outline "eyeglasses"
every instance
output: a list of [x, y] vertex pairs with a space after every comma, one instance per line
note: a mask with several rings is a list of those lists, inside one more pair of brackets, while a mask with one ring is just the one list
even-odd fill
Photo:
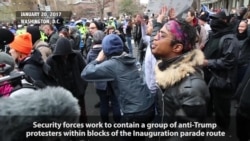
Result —
[[174, 40], [168, 37], [167, 34], [161, 31], [158, 31], [156, 35], [157, 36], [157, 40], [166, 39], [174, 41]]

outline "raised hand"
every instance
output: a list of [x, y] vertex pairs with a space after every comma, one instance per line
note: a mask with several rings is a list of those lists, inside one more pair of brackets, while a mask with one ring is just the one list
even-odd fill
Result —
[[104, 50], [100, 51], [96, 59], [96, 61], [100, 62], [104, 61], [106, 57], [103, 51]]
[[157, 22], [162, 23], [163, 20], [166, 16], [167, 10], [167, 6], [163, 6], [161, 9], [159, 14], [157, 18]]
[[176, 17], [176, 13], [174, 8], [172, 8], [169, 10], [169, 14], [168, 15], [170, 20], [177, 18]]

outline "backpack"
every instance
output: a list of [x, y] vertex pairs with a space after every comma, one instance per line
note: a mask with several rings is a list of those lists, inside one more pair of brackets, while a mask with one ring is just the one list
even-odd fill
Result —
[[[233, 40], [233, 44], [237, 45], [238, 40], [237, 39], [235, 35], [236, 34], [227, 34], [223, 36], [222, 36], [220, 40], [219, 41], [219, 48], [222, 49], [222, 46], [225, 40]], [[232, 48], [229, 48], [227, 52], [232, 52], [233, 48], [234, 47], [230, 46]]]
[[[236, 88], [236, 84], [237, 85], [235, 80], [237, 79], [236, 76], [235, 76], [237, 73], [234, 75], [233, 69], [232, 71], [228, 70], [229, 71], [224, 71], [224, 77], [220, 75], [217, 74], [210, 69], [208, 70], [212, 73], [212, 77], [208, 85], [211, 87], [221, 89], [233, 90], [233, 92]], [[237, 46], [238, 41], [235, 35], [233, 34], [225, 34], [227, 35], [222, 36], [220, 40], [219, 41], [219, 48], [222, 53], [223, 51], [223, 46], [226, 41], [231, 40], [231, 44], [233, 44], [234, 45], [230, 45], [225, 52], [225, 56], [228, 58], [234, 57], [238, 58], [238, 50], [237, 50], [233, 52], [234, 49], [238, 49]], [[238, 65], [236, 64], [235, 64], [236, 66]]]

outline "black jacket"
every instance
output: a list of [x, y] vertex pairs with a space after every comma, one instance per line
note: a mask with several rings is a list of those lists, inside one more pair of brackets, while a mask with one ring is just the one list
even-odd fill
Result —
[[239, 106], [238, 110], [241, 115], [245, 117], [250, 119], [250, 65], [248, 65], [248, 68], [242, 81], [238, 87], [236, 93], [236, 97], [239, 101]]
[[238, 59], [238, 65], [241, 66], [247, 66], [249, 64], [250, 60], [250, 39], [249, 36], [243, 44], [241, 48], [240, 53]]
[[[215, 77], [212, 73], [216, 74], [216, 76], [220, 76], [226, 80], [230, 80], [232, 87], [229, 88], [235, 89], [235, 88], [237, 84], [237, 66], [238, 60], [239, 48], [237, 45], [237, 39], [233, 40], [226, 39], [222, 42], [221, 47], [219, 47], [219, 43], [221, 38], [225, 35], [229, 34], [233, 34], [232, 29], [228, 28], [224, 28], [226, 29], [220, 31], [216, 33], [210, 33], [212, 34], [209, 38], [208, 42], [206, 43], [204, 51], [205, 56], [208, 61], [208, 65], [205, 69], [205, 78], [207, 83], [210, 83], [211, 87], [213, 85], [214, 81], [210, 82], [211, 79], [212, 81], [212, 77]], [[233, 47], [232, 51], [229, 52], [229, 47]]]
[[139, 41], [140, 41], [142, 37], [141, 24], [136, 24], [134, 30], [134, 40], [138, 42]]
[[70, 43], [68, 39], [64, 38], [59, 38], [56, 44], [55, 50], [54, 51], [52, 55], [47, 59], [47, 63], [50, 67], [49, 73], [51, 77], [53, 77], [57, 84], [58, 85], [63, 87], [67, 89], [72, 92], [72, 94], [76, 97], [78, 97], [85, 94], [85, 90], [87, 86], [87, 84], [81, 77], [81, 71], [85, 68], [86, 64], [80, 53], [76, 51], [73, 51], [71, 47], [70, 48]]
[[[178, 59], [167, 64], [162, 61], [163, 60], [158, 61], [155, 71], [156, 77], [156, 81], [159, 87], [158, 99], [159, 99], [158, 105], [160, 106], [161, 112], [160, 112], [162, 123], [184, 122], [185, 123], [196, 121], [202, 123], [206, 116], [206, 103], [209, 97], [209, 91], [207, 86], [202, 76], [202, 70], [198, 67], [203, 64], [204, 58], [204, 54], [199, 50], [197, 49], [184, 55], [178, 58]], [[184, 140], [183, 138], [181, 139], [179, 137], [170, 137], [171, 141], [177, 138], [179, 138], [178, 140]], [[183, 129], [177, 128], [173, 128], [173, 130], [181, 130]], [[193, 137], [188, 140], [195, 140], [196, 137]], [[163, 137], [159, 140], [164, 140]]]
[[55, 83], [52, 78], [51, 78], [47, 75], [45, 69], [46, 71], [46, 63], [45, 65], [41, 54], [38, 50], [34, 50], [31, 55], [31, 56], [24, 59], [23, 61], [19, 62], [18, 66], [19, 70], [23, 71], [26, 75], [27, 76], [26, 79], [28, 81], [31, 83], [39, 85], [38, 87], [44, 87], [47, 85], [54, 85]]

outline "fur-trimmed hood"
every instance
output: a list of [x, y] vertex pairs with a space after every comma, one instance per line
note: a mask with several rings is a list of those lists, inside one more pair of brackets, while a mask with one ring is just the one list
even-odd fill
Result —
[[159, 86], [164, 89], [165, 89], [174, 85], [182, 80], [191, 74], [195, 73], [196, 72], [198, 67], [202, 65], [203, 65], [205, 57], [202, 51], [198, 49], [196, 49], [192, 51], [187, 53], [182, 56], [177, 60], [173, 62], [167, 67], [163, 70], [159, 68], [159, 64], [163, 62], [162, 60], [158, 61], [156, 67], [155, 66], [156, 81]]

